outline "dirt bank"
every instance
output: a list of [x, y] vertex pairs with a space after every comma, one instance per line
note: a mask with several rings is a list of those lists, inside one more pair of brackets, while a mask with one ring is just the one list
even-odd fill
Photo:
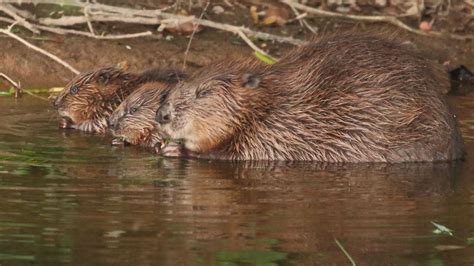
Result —
[[[153, 36], [135, 39], [119, 40], [100, 40], [70, 35], [66, 36], [44, 33], [40, 35], [34, 35], [22, 29], [17, 34], [34, 44], [58, 56], [76, 68], [81, 71], [100, 66], [114, 64], [125, 60], [129, 62], [131, 69], [137, 70], [155, 66], [169, 66], [182, 67], [185, 51], [190, 38], [170, 33], [158, 33], [155, 26], [119, 25], [112, 26], [98, 23], [95, 27], [100, 32], [128, 33], [149, 30], [154, 32]], [[426, 56], [441, 63], [449, 60], [454, 64], [463, 64], [474, 70], [474, 42], [422, 36], [408, 33], [395, 27], [382, 24], [359, 23], [354, 21], [327, 19], [329, 18], [313, 18], [308, 21], [319, 29], [319, 34], [344, 30], [361, 31], [379, 31], [391, 33], [398, 32], [401, 38], [411, 43]], [[48, 58], [5, 36], [0, 36], [0, 56], [1, 60], [0, 70], [15, 79], [21, 81], [23, 87], [41, 88], [45, 87], [62, 86], [74, 75], [62, 66]], [[194, 36], [187, 58], [187, 65], [190, 70], [206, 65], [216, 59], [234, 56], [253, 56], [253, 51], [236, 36], [229, 33], [221, 32], [211, 29], [205, 29]], [[242, 8], [218, 17], [211, 17], [211, 19], [237, 25], [244, 25], [262, 31], [269, 31], [276, 34], [292, 36], [296, 38], [307, 39], [311, 37], [310, 33], [304, 31], [297, 22], [292, 23], [283, 27], [265, 27], [257, 28], [252, 22], [247, 10]], [[267, 42], [256, 42], [274, 56], [278, 57], [291, 46]], [[0, 26], [6, 27], [7, 23]]]

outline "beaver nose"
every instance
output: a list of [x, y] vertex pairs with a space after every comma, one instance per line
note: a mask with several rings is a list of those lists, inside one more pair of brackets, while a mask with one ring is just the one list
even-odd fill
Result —
[[107, 126], [110, 128], [114, 128], [116, 124], [115, 121], [115, 119], [108, 119], [107, 122]]
[[52, 100], [53, 106], [56, 110], [57, 109], [59, 108], [59, 101], [58, 97], [50, 99]]
[[155, 120], [160, 124], [166, 124], [170, 122], [171, 120], [171, 105], [168, 103], [167, 103], [163, 105], [157, 110]]

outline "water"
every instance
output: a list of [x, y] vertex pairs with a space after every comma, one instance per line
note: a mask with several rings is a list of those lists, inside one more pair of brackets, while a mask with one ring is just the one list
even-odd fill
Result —
[[[310, 163], [234, 163], [200, 160], [162, 159], [135, 147], [118, 148], [110, 146], [110, 138], [57, 129], [55, 114], [47, 103], [27, 96], [21, 99], [1, 98], [2, 116], [0, 126], [0, 265], [53, 265], [62, 264], [85, 265], [287, 265], [291, 264], [318, 265], [349, 265], [349, 261], [334, 240], [339, 241], [359, 265], [470, 265], [474, 263], [474, 245], [466, 245], [466, 239], [474, 236], [474, 182], [472, 178], [474, 167], [469, 159], [465, 162], [451, 163], [387, 165], [383, 164], [329, 165]], [[474, 95], [453, 98], [470, 155], [474, 154]], [[455, 230], [455, 237], [436, 235], [431, 220]]]

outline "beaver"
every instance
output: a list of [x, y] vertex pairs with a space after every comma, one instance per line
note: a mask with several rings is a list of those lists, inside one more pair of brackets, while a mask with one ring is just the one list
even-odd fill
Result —
[[181, 78], [182, 72], [172, 69], [155, 68], [139, 73], [135, 73], [129, 72], [121, 68], [113, 66], [106, 66], [80, 74], [70, 81], [65, 88], [56, 98], [53, 103], [57, 109], [60, 117], [59, 122], [59, 128], [73, 128], [88, 132], [106, 133], [107, 129], [107, 120], [115, 108], [132, 92], [142, 84], [149, 82], [156, 81], [166, 83], [171, 82], [175, 82]]
[[[197, 153], [199, 157], [230, 160], [304, 160], [330, 162], [383, 162], [444, 161], [460, 159], [464, 157], [464, 145], [456, 120], [448, 105], [440, 87], [449, 82], [438, 82], [444, 78], [434, 77], [434, 73], [441, 73], [438, 67], [396, 41], [371, 34], [341, 33], [312, 40], [309, 44], [295, 48], [281, 58], [276, 64], [249, 69], [238, 67], [239, 62], [228, 60], [206, 67], [175, 87], [169, 94], [157, 111], [155, 119], [159, 122], [164, 133], [173, 139], [180, 139], [187, 150]], [[162, 152], [165, 157], [168, 153], [166, 146]]]
[[159, 106], [160, 102], [173, 85], [160, 82], [150, 82], [144, 84], [128, 96], [113, 112], [109, 119], [109, 126], [115, 138], [113, 139], [112, 144], [117, 145], [126, 144], [139, 145], [148, 148], [152, 148], [159, 152], [162, 141], [161, 133], [158, 128], [158, 123], [154, 120], [155, 114]]

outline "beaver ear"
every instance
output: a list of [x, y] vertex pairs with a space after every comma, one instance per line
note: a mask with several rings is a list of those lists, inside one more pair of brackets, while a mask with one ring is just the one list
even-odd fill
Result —
[[99, 80], [99, 83], [105, 85], [109, 82], [110, 76], [110, 74], [106, 72], [107, 73], [101, 73], [98, 80]]
[[253, 89], [258, 87], [260, 83], [260, 77], [250, 73], [246, 73], [242, 75], [242, 79], [241, 86], [245, 88], [251, 88]]

